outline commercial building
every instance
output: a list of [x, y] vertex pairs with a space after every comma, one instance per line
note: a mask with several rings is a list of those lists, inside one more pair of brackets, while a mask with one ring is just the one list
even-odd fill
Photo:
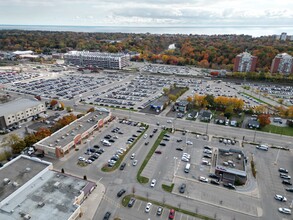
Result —
[[70, 124], [57, 131], [51, 135], [34, 144], [35, 149], [43, 154], [48, 157], [55, 158], [59, 158], [70, 152], [70, 150], [77, 148], [79, 144], [81, 144], [82, 139], [89, 137], [93, 132], [95, 130], [97, 130], [104, 126], [107, 123], [113, 119], [110, 112], [104, 109], [100, 109], [93, 112], [88, 113], [82, 117], [74, 121]]
[[271, 69], [271, 73], [281, 73], [287, 75], [292, 74], [293, 72], [293, 57], [290, 55], [286, 53], [283, 53], [276, 55], [272, 62]]
[[257, 60], [257, 58], [256, 56], [252, 56], [251, 54], [247, 52], [243, 52], [243, 53], [237, 55], [234, 62], [234, 66], [233, 71], [236, 72], [255, 72]]
[[100, 68], [113, 69], [121, 69], [129, 65], [129, 56], [126, 55], [121, 53], [113, 54], [115, 53], [88, 52], [90, 51], [71, 51], [65, 54], [64, 55], [64, 59], [67, 64], [72, 64], [82, 66], [95, 66]]
[[81, 216], [82, 212], [81, 204], [96, 187], [95, 183], [76, 177], [55, 171], [53, 169], [52, 163], [35, 158], [31, 158], [24, 155], [20, 155], [0, 168], [0, 187], [1, 191], [0, 198], [0, 219], [10, 220], [21, 219], [27, 220], [32, 219], [45, 220], [49, 219], [68, 220], [74, 220]]
[[234, 184], [235, 182], [236, 181], [240, 183], [245, 183], [247, 179], [246, 164], [246, 158], [242, 150], [230, 149], [229, 150], [223, 149], [218, 149], [218, 152], [216, 156], [216, 162], [215, 173], [220, 176], [221, 176], [221, 180], [224, 182], [228, 182]]
[[282, 32], [280, 36], [280, 40], [282, 41], [286, 41], [287, 37], [287, 33], [286, 32]]
[[31, 118], [40, 114], [46, 111], [45, 104], [41, 102], [36, 100], [26, 99], [17, 99], [10, 102], [5, 103], [0, 105], [0, 130], [4, 130], [17, 126], [22, 122], [28, 120], [26, 119]]

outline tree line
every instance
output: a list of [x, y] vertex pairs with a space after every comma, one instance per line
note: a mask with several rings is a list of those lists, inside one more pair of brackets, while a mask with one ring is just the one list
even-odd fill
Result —
[[[265, 72], [269, 72], [272, 60], [279, 53], [285, 52], [289, 54], [293, 55], [293, 41], [281, 41], [277, 40], [272, 36], [252, 37], [248, 35], [193, 35], [171, 34], [144, 34], [122, 33], [95, 33], [73, 32], [41, 31], [0, 30], [0, 50], [8, 51], [21, 50], [32, 50], [37, 53], [50, 54], [54, 52], [60, 52], [64, 53], [70, 50], [84, 50], [116, 53], [121, 52], [135, 51], [141, 54], [132, 58], [133, 61], [146, 61], [177, 65], [192, 65], [203, 68], [222, 69], [232, 70], [234, 61], [236, 55], [246, 50], [254, 55], [258, 57], [257, 67], [257, 71]], [[175, 44], [176, 49], [168, 49], [169, 44]]]

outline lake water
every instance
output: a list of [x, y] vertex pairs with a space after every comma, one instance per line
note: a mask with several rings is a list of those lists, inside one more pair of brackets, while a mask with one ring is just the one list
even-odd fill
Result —
[[283, 32], [285, 32], [289, 35], [293, 35], [293, 26], [182, 26], [154, 27], [144, 27], [122, 26], [73, 26], [39, 25], [0, 25], [0, 30], [7, 29], [30, 30], [55, 31], [62, 31], [85, 32], [100, 32], [115, 33], [119, 32], [126, 33], [140, 33], [163, 34], [202, 34], [206, 35], [231, 34], [240, 34], [251, 35], [254, 37], [273, 35], [279, 35]]

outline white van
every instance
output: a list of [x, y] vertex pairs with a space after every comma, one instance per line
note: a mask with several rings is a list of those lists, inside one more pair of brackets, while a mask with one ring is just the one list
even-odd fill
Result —
[[108, 141], [104, 139], [105, 140], [101, 140], [101, 143], [105, 146], [111, 146], [111, 143]]
[[189, 173], [190, 168], [191, 164], [189, 163], [187, 163], [184, 170], [185, 173]]
[[262, 150], [268, 151], [268, 146], [263, 144], [259, 145], [255, 148]]

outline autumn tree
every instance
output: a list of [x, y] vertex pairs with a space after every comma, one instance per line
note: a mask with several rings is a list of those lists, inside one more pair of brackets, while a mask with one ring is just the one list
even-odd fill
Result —
[[95, 108], [94, 107], [90, 107], [92, 108], [88, 109], [87, 113], [92, 112], [96, 111], [95, 110]]
[[271, 123], [270, 119], [270, 115], [268, 114], [261, 114], [258, 116], [258, 120], [259, 122], [261, 127], [265, 127], [265, 126], [270, 124]]
[[163, 87], [163, 91], [164, 95], [168, 95], [170, 91], [170, 89], [165, 87], [164, 89]]
[[53, 107], [57, 104], [58, 104], [58, 101], [54, 99], [52, 99], [50, 103], [50, 106]]
[[24, 140], [22, 139], [21, 138], [18, 142], [14, 143], [11, 145], [12, 153], [17, 154], [21, 153], [21, 152], [26, 146], [26, 144]]
[[169, 100], [172, 100], [170, 101], [174, 102], [178, 99], [177, 98], [175, 95], [171, 94], [168, 95]]
[[191, 96], [188, 96], [186, 100], [188, 101], [186, 102], [192, 103], [193, 100]]

